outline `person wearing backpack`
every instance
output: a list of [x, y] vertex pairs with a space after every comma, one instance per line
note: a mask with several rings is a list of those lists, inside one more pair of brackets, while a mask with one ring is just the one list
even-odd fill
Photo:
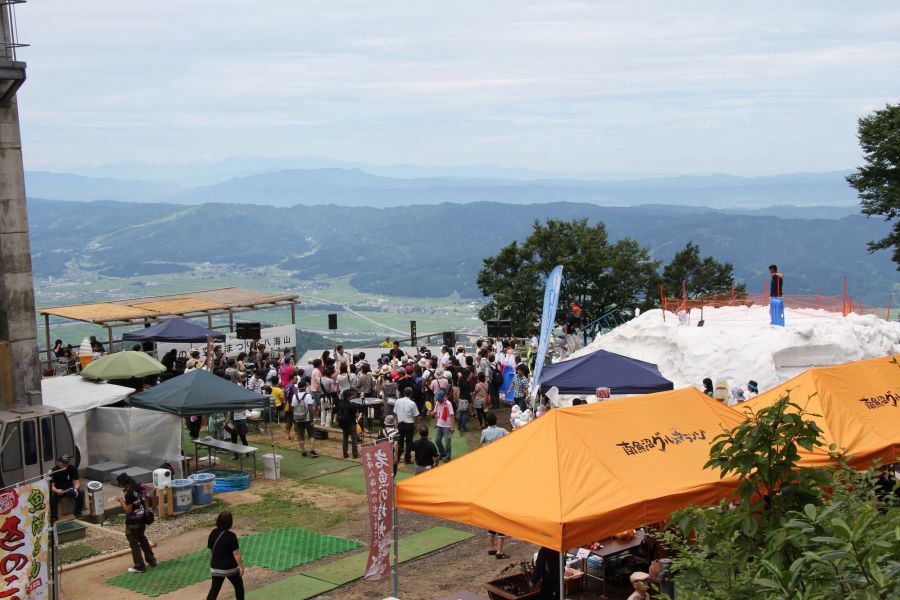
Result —
[[140, 488], [133, 478], [121, 472], [117, 478], [117, 483], [122, 489], [123, 495], [116, 498], [125, 515], [126, 536], [132, 553], [133, 566], [128, 569], [128, 573], [144, 573], [148, 564], [151, 568], [157, 566], [157, 561], [145, 533], [148, 519], [143, 497]]
[[299, 392], [297, 385], [299, 381], [299, 374], [293, 373], [289, 382], [283, 389], [285, 418], [286, 422], [286, 436], [288, 441], [292, 439], [291, 433], [294, 428], [293, 412], [293, 405]]
[[496, 361], [495, 355], [492, 353], [487, 357], [490, 364], [489, 377], [488, 382], [491, 401], [491, 409], [498, 409], [500, 406], [500, 391], [503, 384], [503, 375]]
[[[313, 395], [307, 391], [305, 382], [297, 382], [298, 393], [294, 395], [292, 402], [293, 420], [297, 431], [297, 435], [302, 456], [305, 457], [318, 458], [318, 454], [315, 450], [315, 442], [313, 422], [313, 413], [315, 402]], [[305, 437], [309, 435], [311, 449], [308, 454], [305, 447]]]

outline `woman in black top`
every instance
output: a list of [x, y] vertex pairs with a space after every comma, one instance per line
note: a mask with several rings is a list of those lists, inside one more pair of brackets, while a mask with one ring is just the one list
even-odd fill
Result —
[[234, 587], [236, 600], [244, 600], [244, 590], [242, 577], [244, 569], [237, 536], [231, 530], [233, 523], [233, 517], [231, 512], [225, 511], [219, 514], [216, 521], [216, 528], [212, 530], [208, 539], [208, 547], [211, 551], [211, 558], [210, 563], [212, 584], [206, 600], [216, 600], [226, 577]]
[[124, 495], [116, 498], [126, 517], [126, 537], [129, 543], [134, 565], [127, 570], [132, 573], [142, 573], [146, 571], [146, 566], [155, 567], [157, 563], [154, 553], [146, 536], [145, 511], [144, 501], [137, 483], [129, 476], [123, 473], [117, 477], [117, 483], [122, 489]]

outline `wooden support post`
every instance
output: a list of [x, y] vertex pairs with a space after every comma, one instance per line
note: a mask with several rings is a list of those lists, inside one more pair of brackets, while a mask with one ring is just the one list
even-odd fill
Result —
[[891, 310], [892, 306], [893, 293], [891, 293], [888, 298], [887, 304], [887, 308], [886, 321], [890, 321]]
[[49, 314], [44, 314], [45, 336], [46, 345], [47, 365], [48, 370], [52, 369], [51, 347], [50, 327], [49, 318]]
[[109, 353], [113, 353], [114, 351], [114, 346], [113, 330], [111, 325], [107, 325], [108, 335], [108, 339], [109, 347], [108, 345]]
[[845, 275], [843, 285], [842, 309], [842, 315], [846, 317], [847, 315], [847, 278]]
[[[297, 340], [296, 319], [296, 303], [292, 300], [290, 304], [291, 310], [291, 322], [294, 327], [294, 337], [295, 341]], [[299, 356], [297, 355], [298, 349], [296, 342], [293, 348], [293, 352], [294, 360], [299, 363]]]
[[234, 317], [232, 309], [228, 309], [228, 323], [229, 331], [232, 332], [234, 331]]

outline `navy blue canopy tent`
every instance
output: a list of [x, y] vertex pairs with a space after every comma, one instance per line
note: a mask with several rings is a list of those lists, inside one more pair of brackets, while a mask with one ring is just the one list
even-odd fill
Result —
[[123, 341], [145, 341], [179, 343], [205, 342], [209, 336], [215, 341], [225, 342], [226, 338], [225, 333], [210, 329], [179, 319], [171, 319], [159, 323], [148, 328], [124, 333], [122, 337]]
[[130, 406], [171, 413], [181, 416], [206, 414], [267, 407], [270, 399], [229, 381], [200, 369], [196, 369], [190, 372], [173, 378], [132, 396], [129, 401]]
[[586, 355], [543, 367], [540, 385], [542, 393], [556, 386], [561, 394], [594, 394], [597, 387], [609, 387], [612, 394], [642, 394], [675, 389], [673, 383], [662, 376], [656, 364], [645, 362], [603, 350], [599, 350]]

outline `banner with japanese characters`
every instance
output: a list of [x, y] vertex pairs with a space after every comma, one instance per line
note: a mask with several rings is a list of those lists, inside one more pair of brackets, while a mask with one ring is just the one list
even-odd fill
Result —
[[15, 598], [23, 600], [39, 600], [50, 597], [48, 572], [49, 562], [48, 540], [49, 518], [49, 487], [47, 481], [42, 480], [31, 484], [18, 486], [0, 491], [0, 598]]
[[[260, 329], [261, 340], [244, 340], [237, 338], [237, 334], [233, 332], [226, 332], [226, 342], [213, 342], [213, 345], [221, 346], [226, 357], [235, 357], [242, 352], [248, 352], [252, 342], [257, 341], [264, 344], [267, 350], [281, 350], [291, 348], [296, 345], [296, 330], [293, 324]], [[203, 360], [207, 355], [207, 343], [175, 343], [159, 342], [157, 346], [157, 354], [160, 359], [163, 355], [173, 348], [179, 353], [187, 353], [193, 348], [199, 350]]]
[[370, 550], [364, 576], [365, 579], [380, 579], [390, 573], [390, 550], [392, 537], [393, 517], [392, 513], [393, 503], [393, 494], [392, 479], [393, 475], [390, 442], [385, 440], [376, 444], [360, 447], [368, 502], [370, 525]]

